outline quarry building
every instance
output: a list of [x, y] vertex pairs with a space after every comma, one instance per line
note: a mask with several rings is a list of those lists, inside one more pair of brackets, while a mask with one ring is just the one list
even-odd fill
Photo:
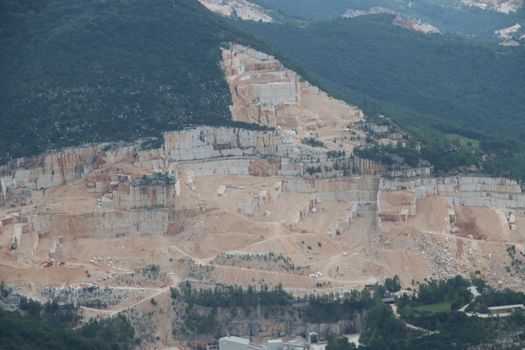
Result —
[[[250, 128], [201, 126], [163, 133], [162, 141], [154, 147], [143, 147], [147, 140], [124, 144], [99, 143], [67, 148], [33, 157], [15, 159], [0, 167], [0, 275], [6, 283], [19, 286], [18, 293], [46, 301], [70, 303], [82, 309], [85, 319], [125, 313], [141, 327], [141, 335], [160, 339], [160, 344], [176, 344], [171, 330], [179, 328], [169, 288], [186, 282], [201, 288], [238, 285], [280, 286], [293, 295], [348, 293], [398, 274], [402, 286], [411, 286], [420, 281], [477, 273], [493, 285], [524, 290], [520, 251], [525, 243], [525, 195], [516, 180], [469, 175], [435, 177], [429, 164], [411, 168], [398, 161], [394, 167], [357, 156], [355, 151], [373, 144], [405, 143], [407, 135], [394, 127], [378, 127], [365, 121], [363, 112], [320, 91], [280, 64], [274, 57], [235, 44], [223, 50], [221, 63], [233, 97], [233, 120], [260, 124]], [[222, 338], [217, 345], [221, 349], [271, 349], [314, 348], [312, 337], [298, 344], [274, 339], [291, 339], [298, 334], [317, 333], [320, 337], [358, 327], [360, 319], [336, 324], [306, 324], [290, 319], [270, 324], [262, 320], [228, 325], [228, 333], [240, 336]], [[19, 297], [0, 301], [3, 309], [16, 309]], [[152, 322], [139, 324], [133, 315], [140, 315]], [[166, 322], [167, 332], [152, 325]], [[208, 339], [193, 339], [201, 345]]]

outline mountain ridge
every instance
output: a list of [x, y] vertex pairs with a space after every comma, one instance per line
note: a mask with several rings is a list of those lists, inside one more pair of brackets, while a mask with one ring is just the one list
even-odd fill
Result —
[[0, 102], [3, 106], [0, 116], [10, 127], [0, 131], [1, 163], [16, 157], [37, 154], [51, 148], [59, 148], [83, 143], [128, 140], [151, 136], [159, 136], [162, 131], [175, 129], [191, 124], [226, 124], [231, 122], [229, 107], [231, 99], [220, 65], [220, 43], [231, 41], [258, 44], [256, 40], [234, 28], [193, 0], [155, 0], [146, 4], [139, 1], [91, 2], [66, 2], [58, 0], [36, 3], [3, 2], [1, 6], [0, 43], [4, 49], [0, 55], [0, 73], [3, 78], [0, 84]]

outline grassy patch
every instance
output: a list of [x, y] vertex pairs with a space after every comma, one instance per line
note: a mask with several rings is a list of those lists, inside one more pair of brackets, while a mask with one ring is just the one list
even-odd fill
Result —
[[452, 133], [449, 133], [444, 135], [445, 139], [449, 142], [460, 145], [460, 146], [465, 147], [476, 149], [479, 149], [480, 142], [478, 140], [460, 135]]
[[449, 312], [453, 309], [451, 308], [452, 302], [450, 301], [446, 301], [442, 302], [433, 304], [427, 304], [414, 307], [414, 311], [418, 312], [419, 313], [429, 312], [434, 313]]

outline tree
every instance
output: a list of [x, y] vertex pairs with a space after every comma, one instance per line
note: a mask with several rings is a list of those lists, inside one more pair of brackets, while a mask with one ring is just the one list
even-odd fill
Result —
[[332, 333], [328, 335], [327, 339], [327, 343], [326, 350], [348, 350], [357, 349], [357, 348], [354, 343], [349, 343], [348, 339], [345, 337], [337, 337]]
[[390, 307], [380, 302], [376, 302], [376, 304], [367, 311], [365, 318], [365, 329], [360, 337], [360, 343], [365, 344], [368, 349], [401, 349], [405, 342], [407, 331], [403, 322], [395, 317]]
[[393, 293], [398, 292], [401, 288], [399, 278], [396, 274], [393, 278], [389, 278], [385, 279], [384, 286], [388, 292]]

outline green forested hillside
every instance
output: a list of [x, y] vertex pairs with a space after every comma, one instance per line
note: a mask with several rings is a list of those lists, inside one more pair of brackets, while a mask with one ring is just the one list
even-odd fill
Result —
[[483, 10], [460, 5], [458, 0], [427, 0], [409, 1], [387, 0], [252, 0], [264, 7], [283, 14], [288, 17], [297, 17], [309, 20], [329, 20], [339, 18], [347, 9], [358, 10], [368, 10], [372, 7], [383, 7], [398, 12], [405, 18], [420, 19], [437, 27], [443, 32], [477, 36], [484, 39], [497, 40], [493, 31], [519, 23], [525, 26], [525, 7], [517, 12], [508, 14], [501, 13], [491, 10]]
[[[0, 350], [38, 350], [42, 349], [65, 350], [75, 349], [82, 350], [87, 349], [92, 350], [119, 349], [119, 346], [112, 348], [110, 341], [106, 343], [94, 337], [88, 338], [71, 331], [55, 327], [45, 323], [23, 317], [16, 312], [7, 312], [0, 309]], [[122, 346], [122, 350], [126, 349]]]
[[523, 101], [525, 94], [525, 48], [503, 48], [449, 35], [425, 35], [393, 26], [389, 16], [366, 16], [348, 20], [338, 20], [300, 25], [286, 24], [268, 24], [237, 22], [237, 25], [265, 41], [300, 65], [314, 76], [319, 84], [332, 94], [360, 106], [371, 115], [385, 114], [429, 141], [429, 135], [441, 134], [456, 134], [479, 141], [482, 149], [493, 156], [483, 165], [485, 171], [521, 178], [525, 177], [525, 107]]
[[143, 136], [157, 135], [160, 131], [177, 128], [192, 123], [229, 123], [231, 98], [219, 64], [221, 43], [226, 41], [247, 42], [247, 36], [225, 23], [223, 19], [209, 12], [195, 0], [114, 0], [110, 1], [88, 0], [48, 0], [30, 1], [0, 0], [0, 121], [0, 164], [11, 158], [39, 153], [46, 149], [88, 142], [128, 140]]
[[[385, 114], [421, 136], [426, 141], [425, 156], [444, 169], [471, 162], [478, 153], [470, 148], [446, 155], [444, 150], [449, 149], [447, 138], [435, 138], [436, 134], [454, 138], [467, 137], [463, 143], [478, 146], [490, 156], [482, 165], [485, 172], [525, 179], [525, 105], [522, 101], [525, 94], [525, 48], [501, 48], [448, 35], [424, 35], [393, 26], [389, 16], [367, 16], [354, 19], [315, 23], [301, 21], [299, 25], [228, 21], [209, 12], [195, 0], [153, 0], [146, 2], [135, 0], [52, 0], [24, 1], [6, 0], [0, 2], [0, 79], [0, 164], [12, 158], [40, 153], [45, 150], [89, 142], [130, 140], [193, 124], [229, 124], [231, 98], [219, 64], [221, 44], [231, 41], [249, 45], [269, 53], [273, 52], [288, 66], [333, 95], [360, 106], [370, 115]], [[269, 46], [253, 38], [250, 33], [267, 42]]]

